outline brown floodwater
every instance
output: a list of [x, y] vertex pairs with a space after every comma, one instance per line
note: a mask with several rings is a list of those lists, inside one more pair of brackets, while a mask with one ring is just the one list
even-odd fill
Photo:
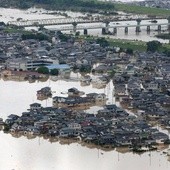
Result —
[[[1, 153], [0, 166], [0, 170], [170, 170], [170, 157], [168, 158], [167, 154], [162, 152], [166, 152], [168, 148], [162, 149], [158, 152], [157, 151], [144, 153], [140, 155], [129, 152], [124, 148], [121, 148], [110, 151], [98, 149], [93, 146], [85, 146], [76, 142], [68, 144], [69, 141], [62, 142], [44, 139], [40, 137], [29, 139], [23, 136], [16, 136], [14, 137], [9, 134], [5, 134], [0, 130], [0, 149]], [[94, 92], [106, 94], [108, 99], [107, 103], [115, 103], [115, 100], [113, 96], [113, 85], [111, 81], [105, 88], [97, 89], [92, 86], [81, 86], [80, 82], [72, 81], [67, 81], [57, 80], [56, 82], [48, 80], [42, 82], [37, 80], [35, 83], [11, 81], [5, 81], [0, 78], [0, 117], [6, 119], [8, 115], [13, 114], [21, 115], [22, 112], [26, 111], [31, 103], [36, 102], [41, 103], [43, 107], [52, 105], [52, 100], [50, 99], [38, 101], [36, 97], [36, 91], [46, 86], [50, 86], [53, 92], [53, 96], [58, 95], [64, 96], [60, 93], [69, 89], [67, 88], [75, 87], [87, 93]], [[44, 10], [42, 9], [19, 10], [13, 9], [0, 8], [1, 21], [2, 19], [5, 23], [11, 20], [15, 20], [21, 17], [24, 19], [39, 19], [56, 18], [56, 16], [43, 14]], [[158, 33], [152, 32], [150, 36], [146, 34], [146, 31], [142, 30], [142, 34], [136, 35], [134, 29], [130, 30], [128, 36], [124, 34], [124, 29], [119, 29], [117, 35], [111, 38], [136, 39], [146, 41], [159, 40], [153, 36]], [[94, 113], [102, 107], [100, 106], [95, 106], [85, 111], [87, 112]], [[88, 33], [90, 34], [97, 35], [101, 35], [101, 30], [93, 30]], [[73, 13], [69, 15], [77, 17], [81, 14], [74, 14]], [[158, 22], [165, 22], [165, 20], [161, 20]], [[120, 22], [120, 24], [124, 24], [127, 22]], [[36, 13], [30, 11], [32, 10], [36, 11]], [[166, 40], [162, 40], [162, 42], [167, 42]], [[58, 18], [63, 16], [57, 16]]]
[[[5, 134], [1, 130], [0, 135], [0, 149], [1, 153], [0, 166], [0, 170], [13, 170], [11, 169], [20, 170], [170, 170], [170, 164], [166, 152], [169, 146], [162, 150], [151, 152], [147, 152], [140, 155], [129, 152], [125, 149], [105, 150], [98, 149], [93, 146], [88, 146], [76, 142], [72, 143], [65, 141], [64, 142], [46, 139], [39, 137], [29, 139], [24, 136], [13, 136], [9, 134]], [[66, 95], [60, 92], [67, 91], [70, 87], [75, 87], [86, 93], [94, 92], [106, 94], [108, 99], [107, 103], [115, 103], [113, 96], [113, 84], [111, 81], [105, 88], [99, 89], [93, 88], [92, 85], [88, 86], [81, 86], [79, 81], [67, 81], [59, 80], [55, 81], [48, 80], [44, 82], [36, 81], [35, 83], [31, 83], [24, 81], [20, 82], [14, 81], [5, 81], [0, 78], [0, 117], [5, 119], [10, 114], [16, 114], [21, 115], [22, 112], [26, 111], [31, 103], [36, 102], [41, 103], [43, 107], [52, 105], [52, 99], [48, 99], [43, 101], [38, 101], [36, 97], [36, 91], [46, 86], [50, 86], [53, 92], [53, 96], [58, 95]], [[88, 112], [95, 113], [102, 106], [95, 106], [85, 111]]]

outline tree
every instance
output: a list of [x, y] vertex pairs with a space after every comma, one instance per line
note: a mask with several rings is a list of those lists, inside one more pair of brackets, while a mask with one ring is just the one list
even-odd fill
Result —
[[91, 73], [92, 71], [92, 74], [95, 74], [95, 69], [92, 69]]
[[81, 65], [81, 67], [79, 69], [80, 72], [83, 73], [90, 73], [92, 68], [91, 65]]
[[59, 72], [59, 70], [57, 69], [52, 69], [50, 72], [51, 76], [52, 75], [58, 76]]
[[56, 35], [60, 40], [60, 41], [65, 42], [67, 42], [70, 37], [68, 35], [64, 34], [60, 31], [58, 31], [57, 30]]
[[47, 67], [41, 66], [43, 67], [39, 67], [37, 70], [38, 73], [47, 74], [49, 74], [49, 69]]
[[101, 47], [105, 47], [109, 46], [109, 45], [108, 41], [104, 38], [98, 38], [96, 41], [97, 44], [100, 44]]
[[44, 30], [44, 26], [42, 25], [40, 25], [38, 29], [38, 31], [40, 31]]
[[19, 5], [19, 7], [23, 9], [27, 9], [31, 7], [31, 6], [30, 2], [25, 1], [27, 0], [24, 0], [20, 1], [18, 5]]
[[75, 72], [79, 69], [77, 65], [74, 65], [72, 69], [73, 71], [74, 72]]
[[80, 34], [80, 32], [78, 30], [75, 35], [75, 36], [79, 36]]
[[163, 52], [168, 56], [166, 57], [170, 57], [170, 50], [168, 49], [167, 49]]
[[111, 78], [114, 77], [114, 76], [116, 72], [115, 70], [111, 70], [109, 73], [109, 75]]
[[36, 39], [40, 41], [47, 40], [48, 42], [49, 38], [47, 35], [41, 33], [37, 33], [25, 32], [27, 33], [23, 33], [21, 37], [23, 40], [30, 39]]
[[162, 44], [158, 41], [149, 41], [151, 42], [147, 42], [147, 51], [154, 52], [155, 52], [160, 48]]
[[166, 54], [169, 58], [170, 56], [170, 50], [169, 51], [168, 50]]
[[129, 48], [127, 48], [126, 53], [132, 55], [133, 53], [133, 49]]

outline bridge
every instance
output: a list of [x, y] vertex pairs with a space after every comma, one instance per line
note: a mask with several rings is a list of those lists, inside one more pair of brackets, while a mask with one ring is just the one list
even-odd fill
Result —
[[[91, 25], [87, 26], [81, 25], [76, 27], [77, 30], [92, 29], [99, 29], [104, 28], [106, 27], [102, 24], [97, 24], [99, 25]], [[170, 23], [161, 23], [157, 24], [140, 24], [140, 27], [145, 27], [160, 26], [166, 26], [170, 25]], [[117, 28], [135, 27], [138, 25], [110, 25], [109, 24], [108, 29]], [[64, 27], [59, 27], [58, 30], [69, 31], [73, 30], [73, 26], [62, 26]], [[51, 30], [55, 30], [58, 28], [53, 28], [55, 29], [51, 29]]]
[[123, 28], [125, 29], [125, 33], [128, 33], [128, 29], [131, 27], [136, 27], [136, 32], [140, 32], [141, 31], [140, 28], [142, 27], [146, 27], [147, 32], [150, 32], [151, 31], [151, 27], [157, 27], [157, 30], [161, 32], [162, 26], [168, 26], [169, 28], [170, 24], [170, 23], [162, 23], [160, 24], [141, 24], [140, 26], [134, 25], [110, 25], [106, 28], [103, 24], [93, 25], [86, 26], [84, 25], [80, 25], [76, 27], [76, 30], [73, 29], [75, 29], [74, 26], [63, 26], [58, 28], [50, 29], [53, 30], [70, 31], [76, 32], [76, 31], [80, 30], [84, 30], [84, 34], [87, 34], [87, 30], [94, 29], [102, 29], [102, 30], [104, 29], [106, 34], [109, 33], [109, 30], [112, 29], [114, 34], [118, 33], [117, 32], [118, 27], [119, 28]]
[[[158, 31], [161, 31], [161, 27], [165, 25], [166, 27], [167, 25], [169, 32], [170, 30], [170, 15], [167, 19], [168, 22], [166, 23], [157, 23], [145, 24], [141, 24], [141, 21], [144, 20], [149, 20], [152, 18], [144, 18], [126, 19], [120, 19], [118, 20], [114, 18], [110, 19], [109, 18], [105, 19], [101, 18], [96, 19], [96, 18], [91, 19], [75, 18], [57, 18], [51, 19], [31, 20], [11, 21], [8, 22], [8, 25], [16, 26], [21, 27], [27, 27], [34, 26], [38, 27], [41, 26], [60, 25], [70, 25], [72, 26], [67, 26], [61, 27], [58, 29], [64, 31], [71, 30], [74, 32], [76, 32], [78, 30], [84, 30], [84, 34], [87, 34], [87, 30], [90, 29], [97, 29], [102, 28], [102, 32], [105, 34], [109, 33], [109, 29], [112, 28], [113, 28], [113, 33], [117, 33], [117, 29], [123, 27], [125, 28], [125, 33], [128, 33], [128, 28], [131, 27], [136, 27], [136, 32], [140, 32], [141, 31], [140, 27], [145, 26], [147, 31], [150, 32], [151, 25], [152, 26], [156, 26], [158, 27]], [[114, 25], [114, 26], [109, 24], [113, 22], [118, 22], [121, 21], [135, 21], [137, 22], [136, 25]], [[87, 23], [94, 23], [94, 25], [88, 25], [87, 27]], [[103, 22], [105, 25], [105, 26], [102, 24]], [[165, 18], [161, 18], [164, 19], [166, 19]], [[99, 23], [98, 24], [98, 25], [95, 24]], [[82, 24], [81, 26], [79, 25]]]
[[[74, 17], [76, 18], [61, 18], [45, 19], [29, 20], [12, 21], [10, 21], [6, 24], [11, 25], [25, 27], [37, 26], [41, 26], [56, 25], [63, 25], [75, 23], [79, 24], [92, 23], [102, 23], [109, 22], [130, 21], [135, 21], [139, 18], [131, 18], [127, 19], [127, 18], [122, 19], [117, 17], [109, 18], [110, 17], [104, 18], [94, 18], [88, 19], [78, 18]], [[153, 18], [148, 18], [147, 18], [144, 17], [139, 19], [143, 20], [153, 20]], [[165, 18], [154, 18], [157, 19], [167, 19]]]

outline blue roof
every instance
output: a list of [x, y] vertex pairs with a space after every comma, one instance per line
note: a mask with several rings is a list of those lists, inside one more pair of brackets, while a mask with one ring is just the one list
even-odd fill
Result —
[[70, 66], [66, 64], [53, 64], [46, 66], [49, 70], [56, 69], [62, 70], [61, 69], [63, 70], [66, 69], [70, 69]]

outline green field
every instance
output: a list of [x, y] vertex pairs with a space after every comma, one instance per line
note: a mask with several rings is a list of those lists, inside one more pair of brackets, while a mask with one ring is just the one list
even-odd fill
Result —
[[[139, 41], [124, 40], [110, 39], [106, 39], [108, 40], [110, 45], [117, 46], [124, 49], [133, 49], [134, 51], [138, 50], [136, 51], [146, 51], [147, 49], [147, 42]], [[167, 50], [169, 51], [170, 49], [170, 44], [162, 44], [161, 49], [160, 47], [158, 51], [160, 52], [163, 52]]]
[[[117, 39], [105, 38], [109, 43], [110, 47], [111, 46], [119, 47], [123, 49], [127, 49], [129, 48], [135, 50], [142, 51], [146, 51], [146, 43], [142, 41], [135, 41], [127, 40]], [[79, 37], [88, 41], [92, 41], [97, 39], [102, 37], [88, 36], [84, 36], [82, 35]]]
[[123, 11], [129, 13], [144, 14], [149, 15], [153, 15], [166, 17], [170, 16], [170, 10], [162, 9], [158, 8], [154, 8], [144, 7], [131, 5], [125, 4], [119, 4], [115, 3], [114, 6], [115, 4], [115, 9], [119, 11]]
[[4, 30], [5, 33], [29, 33], [31, 32], [23, 29], [14, 28], [10, 27], [6, 27]]
[[[123, 49], [133, 49], [135, 51], [146, 51], [147, 49], [147, 43], [143, 41], [136, 41], [121, 39], [117, 39], [105, 38], [109, 43], [110, 46], [119, 47]], [[97, 39], [102, 37], [89, 36], [85, 37], [86, 36], [80, 36], [80, 38], [82, 38], [88, 41], [96, 40]], [[162, 52], [166, 50], [170, 50], [170, 44], [162, 44], [162, 47], [158, 50]]]
[[[146, 51], [147, 49], [147, 42], [142, 41], [138, 41], [124, 40], [108, 39], [107, 40], [109, 41], [110, 45], [116, 46], [120, 47], [124, 49], [128, 49], [129, 48], [134, 50], [134, 51], [138, 50], [139, 51]], [[170, 44], [162, 44], [161, 48], [157, 51], [159, 51], [162, 52], [168, 50], [169, 52], [170, 48]]]
[[110, 45], [113, 46], [117, 46], [124, 49], [129, 49], [127, 48], [132, 49], [135, 51], [137, 50], [140, 51], [146, 51], [146, 43], [141, 41], [135, 41], [125, 40], [111, 39], [106, 39], [108, 40]]

